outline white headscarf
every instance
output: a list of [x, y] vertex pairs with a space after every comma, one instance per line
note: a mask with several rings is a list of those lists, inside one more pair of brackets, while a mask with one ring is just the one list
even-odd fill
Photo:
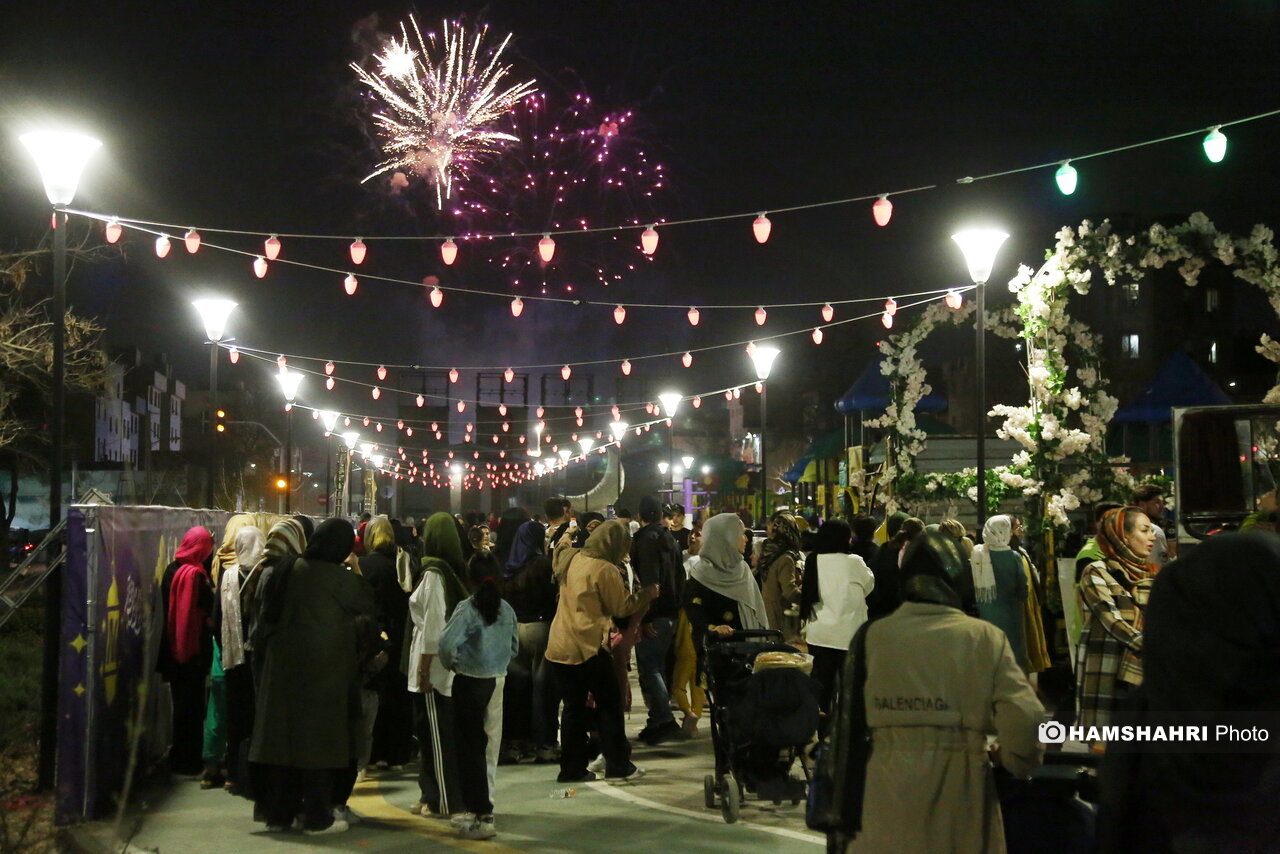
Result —
[[734, 513], [722, 513], [709, 519], [703, 526], [701, 548], [697, 559], [691, 562], [690, 575], [704, 586], [738, 602], [741, 628], [749, 630], [769, 628], [766, 614], [760, 590], [739, 548], [740, 538], [745, 528], [741, 520]]
[[997, 515], [986, 520], [983, 532], [983, 544], [975, 546], [971, 561], [976, 600], [980, 603], [993, 603], [996, 599], [996, 584], [993, 565], [990, 556], [990, 552], [1011, 551], [1012, 521], [1008, 515]]
[[242, 581], [263, 557], [266, 538], [260, 529], [252, 525], [246, 525], [235, 533], [233, 542], [236, 556], [236, 564], [224, 568], [219, 586], [222, 613], [220, 642], [222, 651], [222, 668], [226, 670], [242, 665], [245, 661], [242, 613], [240, 596]]

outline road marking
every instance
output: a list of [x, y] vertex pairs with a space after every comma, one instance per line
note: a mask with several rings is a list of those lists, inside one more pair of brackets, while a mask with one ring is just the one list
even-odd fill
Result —
[[388, 802], [382, 793], [376, 777], [356, 786], [348, 803], [351, 808], [360, 815], [377, 821], [381, 826], [396, 830], [407, 831], [451, 847], [491, 854], [524, 854], [523, 850], [506, 846], [494, 840], [465, 840], [458, 836], [457, 830], [448, 825], [447, 820], [419, 817]]
[[[719, 824], [723, 824], [723, 819], [718, 813], [712, 814], [685, 809], [638, 796], [623, 788], [604, 782], [597, 781], [585, 784], [594, 790], [615, 798], [637, 805], [671, 814]], [[787, 838], [824, 846], [826, 842], [825, 835], [819, 836], [785, 828], [780, 828], [739, 820], [735, 825]]]

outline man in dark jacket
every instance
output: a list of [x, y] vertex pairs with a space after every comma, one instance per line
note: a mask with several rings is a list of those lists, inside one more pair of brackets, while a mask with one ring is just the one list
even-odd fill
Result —
[[680, 729], [673, 716], [665, 674], [667, 657], [672, 641], [683, 593], [684, 572], [679, 547], [671, 533], [662, 523], [662, 506], [656, 498], [647, 495], [640, 501], [639, 510], [642, 526], [633, 539], [631, 551], [632, 566], [642, 587], [659, 584], [660, 594], [651, 604], [643, 619], [642, 637], [635, 649], [640, 686], [648, 712], [647, 724], [638, 737], [644, 742], [655, 745], [679, 737]]

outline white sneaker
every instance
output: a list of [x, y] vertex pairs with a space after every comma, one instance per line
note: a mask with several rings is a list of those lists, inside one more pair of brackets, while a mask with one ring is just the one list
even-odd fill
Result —
[[476, 821], [476, 814], [468, 812], [463, 812], [455, 814], [449, 818], [450, 824], [457, 828], [461, 829], [467, 827]]
[[465, 839], [478, 840], [492, 839], [496, 834], [495, 818], [491, 815], [477, 818], [468, 825], [460, 828], [459, 832], [461, 837]]
[[338, 821], [345, 821], [349, 826], [361, 823], [362, 817], [357, 814], [348, 806], [343, 806], [334, 808], [334, 818]]
[[323, 835], [332, 835], [347, 832], [350, 828], [349, 824], [345, 821], [341, 820], [335, 820], [331, 825], [325, 828], [316, 830], [308, 829], [303, 830], [304, 835], [314, 836]]
[[587, 770], [599, 776], [603, 776], [606, 768], [606, 757], [602, 754], [587, 764]]
[[645, 776], [646, 772], [644, 768], [634, 765], [630, 773], [614, 777], [605, 778], [612, 781], [633, 782]]

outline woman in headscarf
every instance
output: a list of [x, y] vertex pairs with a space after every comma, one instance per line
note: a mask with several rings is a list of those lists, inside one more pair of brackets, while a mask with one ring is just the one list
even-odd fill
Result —
[[605, 777], [631, 779], [644, 773], [630, 761], [630, 748], [625, 732], [620, 697], [607, 644], [614, 617], [625, 617], [647, 606], [659, 593], [657, 584], [630, 595], [624, 586], [619, 568], [629, 555], [631, 538], [627, 525], [619, 519], [601, 523], [568, 562], [548, 640], [546, 659], [553, 663], [564, 704], [561, 732], [560, 782], [580, 782], [596, 777], [587, 770], [588, 756], [586, 714], [587, 694], [594, 696], [600, 741], [605, 760]]
[[977, 608], [979, 617], [1002, 629], [1008, 637], [1016, 659], [1025, 672], [1029, 669], [1026, 643], [1023, 630], [1024, 604], [1028, 594], [1025, 569], [1020, 554], [1011, 547], [1012, 519], [1005, 515], [995, 515], [986, 520], [983, 532], [983, 542], [973, 548], [971, 563]]
[[372, 625], [374, 602], [369, 583], [343, 565], [354, 547], [355, 531], [346, 519], [330, 518], [317, 527], [301, 558], [287, 559], [274, 571], [277, 576], [287, 568], [287, 583], [279, 593], [280, 615], [264, 646], [255, 652], [263, 659], [250, 757], [267, 771], [265, 791], [256, 792], [265, 812], [269, 830], [282, 831], [302, 812], [304, 834], [339, 833], [349, 828], [347, 819], [335, 817], [334, 802], [342, 802], [353, 778], [359, 735], [360, 650], [365, 640], [358, 635], [360, 624]]
[[229, 753], [229, 716], [234, 713], [229, 709], [227, 680], [223, 662], [224, 657], [220, 607], [226, 598], [221, 595], [223, 574], [240, 566], [237, 545], [240, 532], [247, 529], [258, 530], [258, 554], [238, 576], [241, 584], [260, 557], [262, 532], [256, 528], [256, 514], [237, 514], [230, 517], [224, 527], [222, 543], [213, 555], [210, 570], [211, 582], [216, 593], [213, 611], [213, 647], [203, 745], [204, 770], [201, 779], [201, 787], [207, 789], [223, 785], [224, 779], [230, 786], [229, 774], [224, 775], [224, 768], [235, 760]]
[[515, 611], [518, 621], [519, 651], [511, 661], [503, 690], [505, 744], [502, 753], [504, 761], [517, 761], [530, 755], [538, 762], [553, 762], [556, 758], [558, 692], [555, 687], [553, 669], [545, 657], [551, 622], [555, 615], [558, 590], [550, 559], [546, 554], [546, 529], [537, 520], [528, 520], [519, 527], [504, 570], [503, 597]]
[[247, 752], [254, 714], [254, 698], [252, 672], [246, 647], [248, 620], [248, 609], [242, 604], [242, 591], [253, 569], [263, 557], [265, 537], [260, 529], [251, 525], [239, 526], [234, 538], [235, 564], [224, 563], [215, 610], [215, 633], [220, 640], [220, 661], [215, 657], [215, 669], [218, 664], [225, 675], [226, 727], [225, 759], [227, 786], [234, 793], [243, 793], [247, 785]]
[[558, 585], [563, 583], [563, 577], [569, 561], [582, 547], [591, 533], [605, 521], [604, 515], [593, 511], [582, 513], [577, 519], [577, 525], [571, 529], [567, 536], [562, 536], [553, 551], [552, 560], [553, 569]]
[[831, 520], [820, 526], [813, 540], [814, 549], [806, 558], [801, 601], [801, 617], [806, 620], [805, 637], [809, 651], [814, 657], [812, 677], [817, 686], [819, 705], [824, 715], [829, 713], [835, 682], [854, 634], [867, 619], [867, 596], [874, 588], [876, 579], [861, 557], [848, 553], [852, 538], [851, 528], [843, 520]]
[[801, 595], [799, 563], [801, 559], [799, 549], [800, 534], [794, 515], [785, 511], [777, 511], [769, 520], [766, 527], [767, 537], [763, 544], [756, 575], [761, 579], [762, 594], [769, 625], [783, 632], [783, 641], [790, 644], [803, 643], [798, 612]]
[[870, 566], [876, 585], [867, 600], [869, 620], [890, 614], [902, 602], [899, 573], [899, 556], [906, 543], [922, 532], [925, 527], [922, 521], [899, 511], [891, 515], [886, 521], [885, 528], [890, 539], [878, 549]]
[[1076, 650], [1077, 724], [1086, 727], [1107, 725], [1118, 704], [1142, 681], [1143, 610], [1154, 574], [1154, 567], [1147, 563], [1156, 537], [1151, 520], [1137, 507], [1122, 507], [1106, 513], [1098, 525], [1097, 542], [1105, 558], [1089, 564], [1082, 573], [1076, 592], [1085, 620]]
[[360, 571], [372, 589], [375, 603], [375, 619], [386, 649], [396, 652], [396, 662], [369, 676], [363, 691], [366, 741], [357, 766], [358, 773], [375, 762], [398, 770], [412, 758], [412, 710], [405, 674], [400, 670], [398, 660], [403, 642], [410, 595], [403, 589], [397, 568], [398, 548], [396, 527], [384, 514], [370, 519], [365, 531], [366, 552], [359, 560]]
[[753, 630], [769, 628], [764, 602], [751, 570], [743, 558], [743, 549], [749, 537], [748, 532], [737, 514], [725, 512], [712, 517], [704, 524], [699, 555], [689, 561], [690, 577], [684, 588], [684, 607], [698, 659], [698, 673], [705, 674], [703, 658], [706, 634], [710, 631], [727, 638], [736, 630]]
[[505, 565], [515, 542], [515, 535], [520, 526], [530, 519], [529, 513], [522, 507], [511, 507], [503, 511], [494, 532], [494, 552], [500, 561]]
[[[264, 548], [264, 556], [254, 568], [242, 588], [242, 607], [248, 607], [248, 631], [246, 647], [251, 653], [270, 632], [270, 624], [279, 618], [280, 593], [287, 584], [287, 573], [293, 558], [301, 554], [306, 545], [305, 531], [297, 519], [287, 518], [276, 522], [268, 531]], [[251, 655], [250, 660], [254, 667], [255, 686], [259, 676], [260, 662]], [[276, 569], [284, 566], [284, 571], [277, 578]]]
[[[1136, 710], [1119, 712], [1117, 724], [1233, 723], [1245, 728], [1280, 710], [1280, 541], [1271, 533], [1213, 535], [1162, 569], [1154, 583], [1144, 616], [1143, 683], [1136, 693]], [[1100, 776], [1102, 791], [1099, 835], [1100, 851], [1169, 854], [1176, 852], [1280, 852], [1280, 757], [1272, 751], [1216, 754], [1159, 750], [1123, 751], [1114, 748], [1107, 753]]]
[[[829, 842], [846, 843], [849, 854], [936, 854], [940, 852], [1003, 854], [1005, 849], [1002, 819], [991, 765], [992, 759], [1017, 776], [1025, 776], [1040, 763], [1044, 747], [1037, 741], [1037, 725], [1044, 720], [1044, 710], [1016, 662], [1005, 634], [993, 625], [966, 615], [961, 609], [970, 590], [968, 566], [955, 541], [934, 528], [918, 536], [905, 548], [901, 571], [904, 602], [892, 614], [864, 625], [844, 666], [839, 697], [833, 711], [829, 749], [840, 799], [842, 833]], [[999, 746], [988, 756], [987, 737], [995, 734]]]
[[206, 682], [212, 659], [211, 615], [214, 603], [213, 588], [205, 565], [213, 551], [213, 537], [207, 529], [197, 526], [188, 530], [163, 576], [161, 591], [165, 624], [159, 670], [169, 683], [172, 701], [172, 743], [169, 759], [173, 773], [196, 775], [202, 773], [203, 724], [206, 713]]
[[466, 569], [456, 520], [445, 511], [430, 516], [423, 527], [422, 544], [422, 576], [410, 597], [409, 612], [412, 623], [411, 639], [405, 660], [409, 691], [413, 694], [415, 729], [420, 751], [419, 800], [415, 813], [445, 816], [463, 812], [456, 766], [452, 686], [453, 674], [440, 662], [438, 654], [440, 637], [455, 607], [470, 594], [462, 579]]

